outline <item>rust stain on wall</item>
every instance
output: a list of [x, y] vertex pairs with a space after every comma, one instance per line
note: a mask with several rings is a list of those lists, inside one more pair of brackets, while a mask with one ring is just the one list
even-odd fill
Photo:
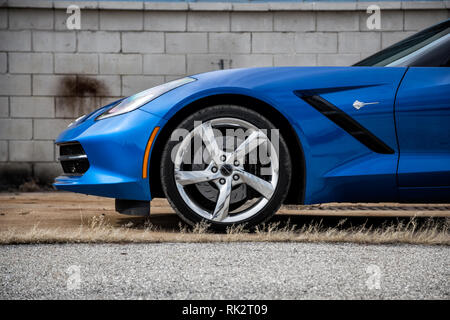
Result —
[[56, 118], [76, 118], [82, 115], [93, 111], [101, 106], [102, 102], [102, 97], [109, 97], [109, 91], [104, 82], [98, 79], [91, 77], [76, 75], [67, 75], [60, 83], [58, 89], [58, 96], [56, 99]]

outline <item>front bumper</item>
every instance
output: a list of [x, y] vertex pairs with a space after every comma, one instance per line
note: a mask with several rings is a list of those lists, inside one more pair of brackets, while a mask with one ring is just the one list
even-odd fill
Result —
[[62, 132], [56, 141], [57, 145], [76, 142], [80, 143], [89, 161], [89, 168], [81, 175], [63, 175], [56, 178], [54, 185], [57, 189], [93, 195], [132, 200], [151, 200], [150, 188], [148, 178], [143, 178], [142, 174], [145, 149], [153, 129], [158, 126], [162, 127], [167, 121], [144, 110], [137, 109], [131, 112], [113, 117], [97, 121], [95, 119], [101, 111], [95, 112], [84, 121]]

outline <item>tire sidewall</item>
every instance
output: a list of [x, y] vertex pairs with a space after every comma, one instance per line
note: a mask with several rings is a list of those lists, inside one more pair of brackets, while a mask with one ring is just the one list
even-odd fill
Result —
[[[273, 195], [266, 205], [256, 214], [251, 217], [237, 223], [230, 223], [216, 222], [208, 220], [198, 214], [187, 205], [179, 193], [175, 180], [174, 173], [174, 164], [171, 158], [172, 150], [180, 141], [171, 141], [170, 136], [163, 150], [160, 174], [161, 174], [161, 181], [164, 192], [169, 202], [179, 216], [186, 222], [192, 226], [205, 220], [213, 229], [222, 230], [234, 224], [244, 224], [248, 227], [252, 227], [269, 219], [280, 207], [289, 189], [291, 170], [291, 162], [286, 144], [280, 132], [279, 137], [279, 148], [278, 152], [279, 166], [279, 175], [277, 185]], [[248, 122], [260, 129], [278, 129], [268, 120], [254, 111], [240, 106], [232, 105], [217, 105], [202, 109], [183, 120], [175, 129], [185, 129], [191, 132], [194, 128], [194, 121], [199, 121], [204, 122], [218, 118], [224, 118], [228, 117], [240, 119]]]

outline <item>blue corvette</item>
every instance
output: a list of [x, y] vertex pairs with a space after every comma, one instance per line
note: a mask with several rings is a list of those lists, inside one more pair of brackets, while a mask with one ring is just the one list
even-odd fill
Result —
[[205, 73], [172, 81], [110, 104], [76, 120], [57, 139], [64, 174], [56, 178], [55, 185], [57, 189], [115, 198], [117, 211], [127, 214], [148, 214], [151, 198], [166, 197], [180, 217], [191, 225], [205, 220], [218, 229], [237, 223], [253, 226], [270, 218], [282, 204], [307, 204], [331, 202], [450, 202], [450, 19], [416, 34], [349, 67], [286, 67], [235, 69]]

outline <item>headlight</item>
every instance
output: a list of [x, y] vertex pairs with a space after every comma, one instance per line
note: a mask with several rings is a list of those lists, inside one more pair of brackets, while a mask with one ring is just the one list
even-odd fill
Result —
[[118, 115], [132, 111], [138, 108], [162, 95], [167, 92], [183, 85], [191, 82], [196, 81], [196, 78], [186, 77], [184, 78], [175, 80], [152, 88], [146, 90], [124, 99], [115, 106], [109, 109], [98, 117], [97, 116], [97, 120], [103, 119]]

